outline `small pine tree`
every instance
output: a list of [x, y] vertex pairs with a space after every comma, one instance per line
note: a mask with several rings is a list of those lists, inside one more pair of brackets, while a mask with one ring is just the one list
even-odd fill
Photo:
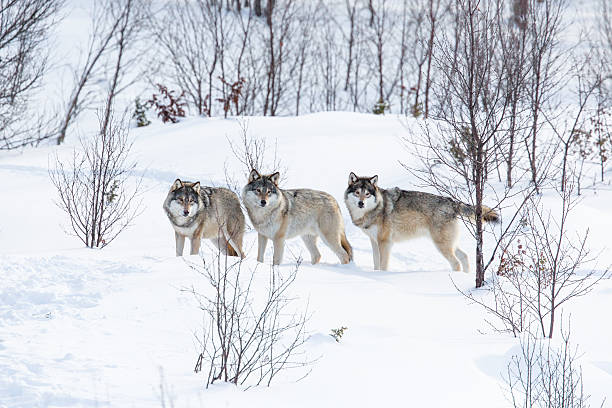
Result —
[[142, 127], [147, 126], [151, 123], [146, 116], [146, 104], [143, 105], [140, 101], [140, 98], [136, 98], [135, 103], [135, 109], [132, 118], [136, 120], [137, 127]]
[[391, 108], [390, 107], [388, 103], [382, 100], [380, 100], [374, 105], [373, 112], [374, 114], [379, 115], [384, 115], [386, 111], [387, 111]]
[[423, 113], [423, 104], [420, 102], [413, 104], [410, 108], [412, 116], [416, 118], [420, 117]]

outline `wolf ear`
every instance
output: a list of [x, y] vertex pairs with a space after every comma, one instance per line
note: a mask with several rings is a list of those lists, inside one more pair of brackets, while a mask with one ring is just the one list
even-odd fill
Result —
[[352, 171], [349, 175], [349, 180], [348, 184], [351, 185], [358, 181], [358, 176], [353, 172]]
[[248, 177], [248, 182], [250, 183], [260, 178], [261, 177], [257, 170], [253, 169], [252, 169]]
[[192, 187], [194, 191], [198, 194], [200, 193], [200, 182], [198, 181], [199, 182], [195, 182]]
[[183, 187], [183, 183], [180, 179], [176, 179], [171, 188], [171, 191], [174, 191], [178, 189]]
[[276, 172], [269, 176], [270, 179], [277, 187], [278, 185], [280, 174], [279, 172]]
[[376, 175], [370, 178], [370, 183], [375, 186], [377, 186], [378, 176]]

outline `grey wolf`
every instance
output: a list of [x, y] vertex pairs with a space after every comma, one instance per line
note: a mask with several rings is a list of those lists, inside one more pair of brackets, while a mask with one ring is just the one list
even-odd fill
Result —
[[278, 265], [282, 262], [285, 240], [296, 237], [300, 235], [311, 256], [312, 264], [319, 262], [321, 256], [317, 248], [316, 241], [319, 236], [333, 251], [344, 265], [352, 260], [352, 249], [345, 235], [343, 219], [337, 202], [330, 194], [320, 191], [305, 189], [284, 190], [278, 187], [279, 172], [269, 175], [260, 175], [256, 170], [252, 170], [248, 178], [248, 184], [243, 188], [242, 199], [254, 228], [258, 233], [258, 261], [263, 263], [266, 245], [270, 238], [273, 242], [274, 249], [273, 258], [273, 265]]
[[245, 219], [241, 209], [240, 202], [236, 194], [226, 188], [201, 187], [199, 182], [185, 182], [177, 179], [173, 184], [164, 202], [163, 207], [175, 232], [176, 256], [182, 256], [186, 236], [190, 239], [191, 246], [190, 255], [198, 254], [202, 238], [209, 239], [226, 255], [244, 257], [242, 243], [245, 226]]
[[[447, 259], [453, 270], [469, 272], [470, 268], [467, 254], [456, 246], [459, 236], [459, 223], [462, 217], [474, 218], [475, 212], [473, 207], [450, 198], [423, 192], [402, 190], [397, 187], [388, 190], [377, 186], [378, 176], [368, 177], [358, 177], [352, 171], [349, 176], [349, 183], [344, 195], [345, 203], [349, 211], [353, 223], [357, 226], [370, 238], [375, 269], [387, 270], [392, 244], [418, 236], [428, 235], [442, 255]], [[486, 222], [497, 222], [499, 217], [496, 211], [482, 205], [482, 219]]]

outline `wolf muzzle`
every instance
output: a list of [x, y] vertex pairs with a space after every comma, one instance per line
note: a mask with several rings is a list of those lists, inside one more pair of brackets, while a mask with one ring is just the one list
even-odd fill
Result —
[[359, 201], [358, 203], [358, 207], [360, 208], [364, 208], [364, 203], [363, 201]]
[[261, 200], [260, 203], [261, 207], [265, 207], [266, 203], [266, 202], [265, 200]]

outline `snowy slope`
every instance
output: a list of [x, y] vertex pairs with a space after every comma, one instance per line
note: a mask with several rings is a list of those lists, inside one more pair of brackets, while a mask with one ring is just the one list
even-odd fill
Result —
[[[467, 303], [454, 287], [471, 290], [475, 274], [450, 273], [448, 264], [426, 239], [394, 245], [389, 272], [373, 271], [369, 240], [351, 222], [342, 200], [350, 170], [360, 175], [379, 175], [379, 185], [415, 188], [415, 182], [399, 163], [412, 160], [402, 141], [407, 131], [398, 118], [338, 112], [287, 118], [248, 118], [250, 134], [265, 138], [270, 147], [277, 143], [279, 156], [289, 171], [282, 186], [315, 188], [332, 193], [341, 204], [348, 238], [355, 250], [355, 263], [341, 267], [332, 252], [321, 244], [322, 263], [315, 266], [303, 263], [293, 290], [312, 312], [306, 351], [315, 362], [305, 380], [292, 381], [306, 372], [288, 375], [269, 388], [262, 387], [244, 391], [223, 384], [204, 391], [204, 377], [192, 371], [199, 351], [194, 335], [202, 329], [202, 315], [193, 296], [181, 289], [202, 287], [205, 281], [188, 265], [198, 257], [174, 258], [174, 235], [161, 207], [170, 184], [177, 176], [211, 185], [224, 185], [226, 167], [240, 182], [247, 177], [230, 151], [227, 138], [237, 141], [241, 133], [237, 119], [188, 119], [176, 125], [154, 125], [133, 131], [133, 158], [139, 162], [137, 174], [144, 174], [143, 212], [117, 240], [103, 250], [88, 250], [62, 230], [68, 227], [66, 216], [54, 205], [55, 195], [47, 171], [54, 154], [68, 158], [72, 145], [5, 153], [0, 156], [2, 195], [0, 207], [0, 407], [243, 407], [349, 407], [396, 406], [445, 407], [452, 406], [509, 407], [502, 377], [511, 356], [517, 352], [517, 339], [488, 330], [482, 309]], [[589, 295], [570, 305], [574, 340], [580, 345], [586, 390], [595, 406], [612, 390], [612, 329], [605, 315], [612, 307], [612, 282], [604, 281]], [[607, 234], [612, 227], [611, 196], [609, 185], [587, 190], [576, 212], [573, 228], [591, 227], [591, 248], [603, 251], [599, 265], [612, 263]], [[283, 268], [294, 268], [293, 256], [308, 254], [299, 239], [289, 243]], [[245, 235], [246, 266], [255, 268], [256, 235], [252, 230]], [[340, 344], [327, 335], [332, 328], [349, 327]], [[466, 230], [459, 245], [472, 255], [474, 244]], [[213, 250], [204, 244], [202, 254], [208, 256]], [[265, 258], [271, 260], [271, 244]], [[551, 194], [544, 199], [556, 203]]]

